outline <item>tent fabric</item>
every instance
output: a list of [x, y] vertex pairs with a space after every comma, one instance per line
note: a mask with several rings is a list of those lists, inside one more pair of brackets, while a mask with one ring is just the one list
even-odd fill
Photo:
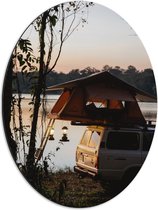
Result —
[[75, 122], [79, 122], [93, 124], [113, 123], [124, 123], [141, 124], [145, 124], [145, 120], [138, 105], [137, 97], [142, 100], [150, 101], [155, 100], [154, 97], [150, 96], [144, 92], [140, 91], [124, 82], [113, 76], [107, 72], [103, 72], [86, 78], [77, 80], [67, 83], [56, 86], [48, 88], [54, 91], [57, 87], [59, 88], [63, 88], [63, 92], [58, 100], [52, 109], [49, 117], [54, 119], [67, 120]]
[[69, 95], [66, 90], [66, 93], [64, 92], [53, 107], [49, 116], [50, 118], [63, 120], [76, 121], [87, 123], [95, 124], [104, 123], [133, 123], [135, 122], [139, 124], [144, 124], [145, 120], [136, 101], [126, 101], [123, 105], [123, 102], [118, 100], [108, 100], [104, 101], [103, 106], [104, 107], [99, 108], [94, 105], [96, 104], [92, 102], [87, 105], [86, 104], [86, 100], [83, 89], [78, 88], [74, 90], [71, 94], [73, 94], [69, 97], [68, 101], [64, 100], [62, 100], [62, 95], [65, 100], [65, 95]]
[[95, 101], [96, 100], [104, 100], [102, 99], [106, 100], [108, 99], [110, 100], [115, 99], [123, 101], [123, 100], [126, 101], [135, 101], [134, 97], [131, 95], [129, 91], [122, 88], [123, 89], [119, 88], [110, 88], [105, 86], [105, 84], [99, 84], [94, 86], [93, 84], [86, 87], [86, 92], [89, 98], [89, 100]]
[[126, 107], [125, 112], [123, 118], [124, 123], [128, 123], [130, 121], [132, 123], [141, 124], [145, 124], [146, 122], [141, 111], [137, 102], [136, 101], [134, 102], [126, 102]]
[[59, 98], [55, 104], [53, 108], [53, 112], [49, 113], [48, 117], [53, 118], [58, 118], [58, 117], [62, 111], [62, 110], [66, 104], [69, 100], [71, 95], [70, 92], [71, 91], [64, 91], [63, 93]]
[[98, 84], [102, 83], [106, 85], [106, 87], [115, 88], [117, 89], [120, 88], [130, 92], [136, 97], [137, 101], [144, 102], [157, 102], [157, 101], [156, 97], [153, 96], [132, 86], [120, 79], [106, 71], [103, 72], [94, 74], [89, 76], [85, 78], [76, 79], [69, 82], [64, 83], [57, 85], [52, 86], [47, 88], [47, 91], [58, 90], [67, 88], [68, 89], [72, 89], [77, 86], [79, 87], [86, 86], [90, 84]]

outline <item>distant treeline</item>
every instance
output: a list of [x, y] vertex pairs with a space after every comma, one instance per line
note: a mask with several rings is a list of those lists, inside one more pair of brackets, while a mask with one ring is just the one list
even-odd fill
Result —
[[[138, 71], [134, 66], [130, 65], [127, 69], [123, 69], [118, 66], [114, 67], [110, 67], [107, 65], [105, 66], [104, 66], [102, 70], [98, 70], [94, 68], [88, 67], [82, 70], [76, 69], [74, 69], [67, 73], [62, 72], [52, 71], [47, 75], [46, 80], [46, 87], [47, 87], [62, 83], [76, 79], [88, 76], [92, 74], [101, 72], [102, 71], [107, 71], [119, 78], [132, 85], [139, 89], [140, 89], [152, 95], [156, 95], [156, 87], [155, 80], [153, 72], [153, 70], [149, 68], [141, 71]], [[19, 72], [15, 75], [13, 75], [13, 87], [13, 92], [17, 92], [17, 78], [19, 82], [19, 89], [21, 93], [31, 93], [31, 90], [35, 87], [38, 76], [38, 72]], [[57, 91], [53, 93], [59, 93]]]

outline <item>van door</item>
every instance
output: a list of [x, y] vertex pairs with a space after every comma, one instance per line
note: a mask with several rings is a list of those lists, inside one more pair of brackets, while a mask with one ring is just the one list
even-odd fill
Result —
[[121, 179], [124, 173], [128, 168], [133, 167], [139, 167], [141, 164], [140, 140], [140, 136], [139, 132], [127, 131], [110, 131], [106, 134], [105, 145], [101, 144], [101, 146], [99, 154], [99, 167], [100, 171], [99, 172], [101, 176], [112, 179]]
[[84, 134], [82, 139], [80, 143], [77, 148], [76, 157], [77, 166], [78, 166], [84, 169], [84, 170], [91, 171], [97, 173], [98, 169], [98, 150], [100, 143], [101, 135], [101, 131], [99, 130], [88, 129]]
[[150, 148], [153, 138], [154, 132], [152, 131], [144, 131], [143, 134], [142, 150], [142, 164], [143, 164], [146, 158]]

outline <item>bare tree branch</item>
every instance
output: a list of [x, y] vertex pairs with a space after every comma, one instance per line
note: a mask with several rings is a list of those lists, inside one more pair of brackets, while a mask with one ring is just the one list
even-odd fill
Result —
[[45, 68], [45, 72], [44, 72], [45, 74], [47, 70], [51, 60], [52, 51], [53, 49], [53, 33], [51, 20], [49, 24], [50, 30], [50, 43], [49, 48], [48, 55]]
[[65, 17], [64, 6], [65, 5], [61, 4], [62, 15], [62, 19], [61, 22], [62, 20], [61, 30], [60, 41], [60, 45], [59, 49], [58, 54], [53, 65], [49, 70], [48, 72], [48, 68], [46, 73], [47, 74], [54, 69], [59, 59], [62, 49], [63, 44], [64, 42], [63, 37], [64, 33], [65, 21]]

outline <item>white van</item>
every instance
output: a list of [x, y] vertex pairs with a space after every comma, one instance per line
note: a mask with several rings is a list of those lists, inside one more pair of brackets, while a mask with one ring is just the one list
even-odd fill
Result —
[[153, 138], [154, 130], [152, 127], [144, 129], [138, 128], [140, 129], [130, 128], [113, 128], [97, 126], [88, 126], [77, 148], [76, 155], [76, 165], [74, 168], [74, 170], [82, 175], [84, 174], [88, 174], [94, 177], [99, 177], [109, 181], [118, 180], [120, 181], [125, 179], [132, 180], [137, 173], [141, 167], [146, 157], [150, 147]]

